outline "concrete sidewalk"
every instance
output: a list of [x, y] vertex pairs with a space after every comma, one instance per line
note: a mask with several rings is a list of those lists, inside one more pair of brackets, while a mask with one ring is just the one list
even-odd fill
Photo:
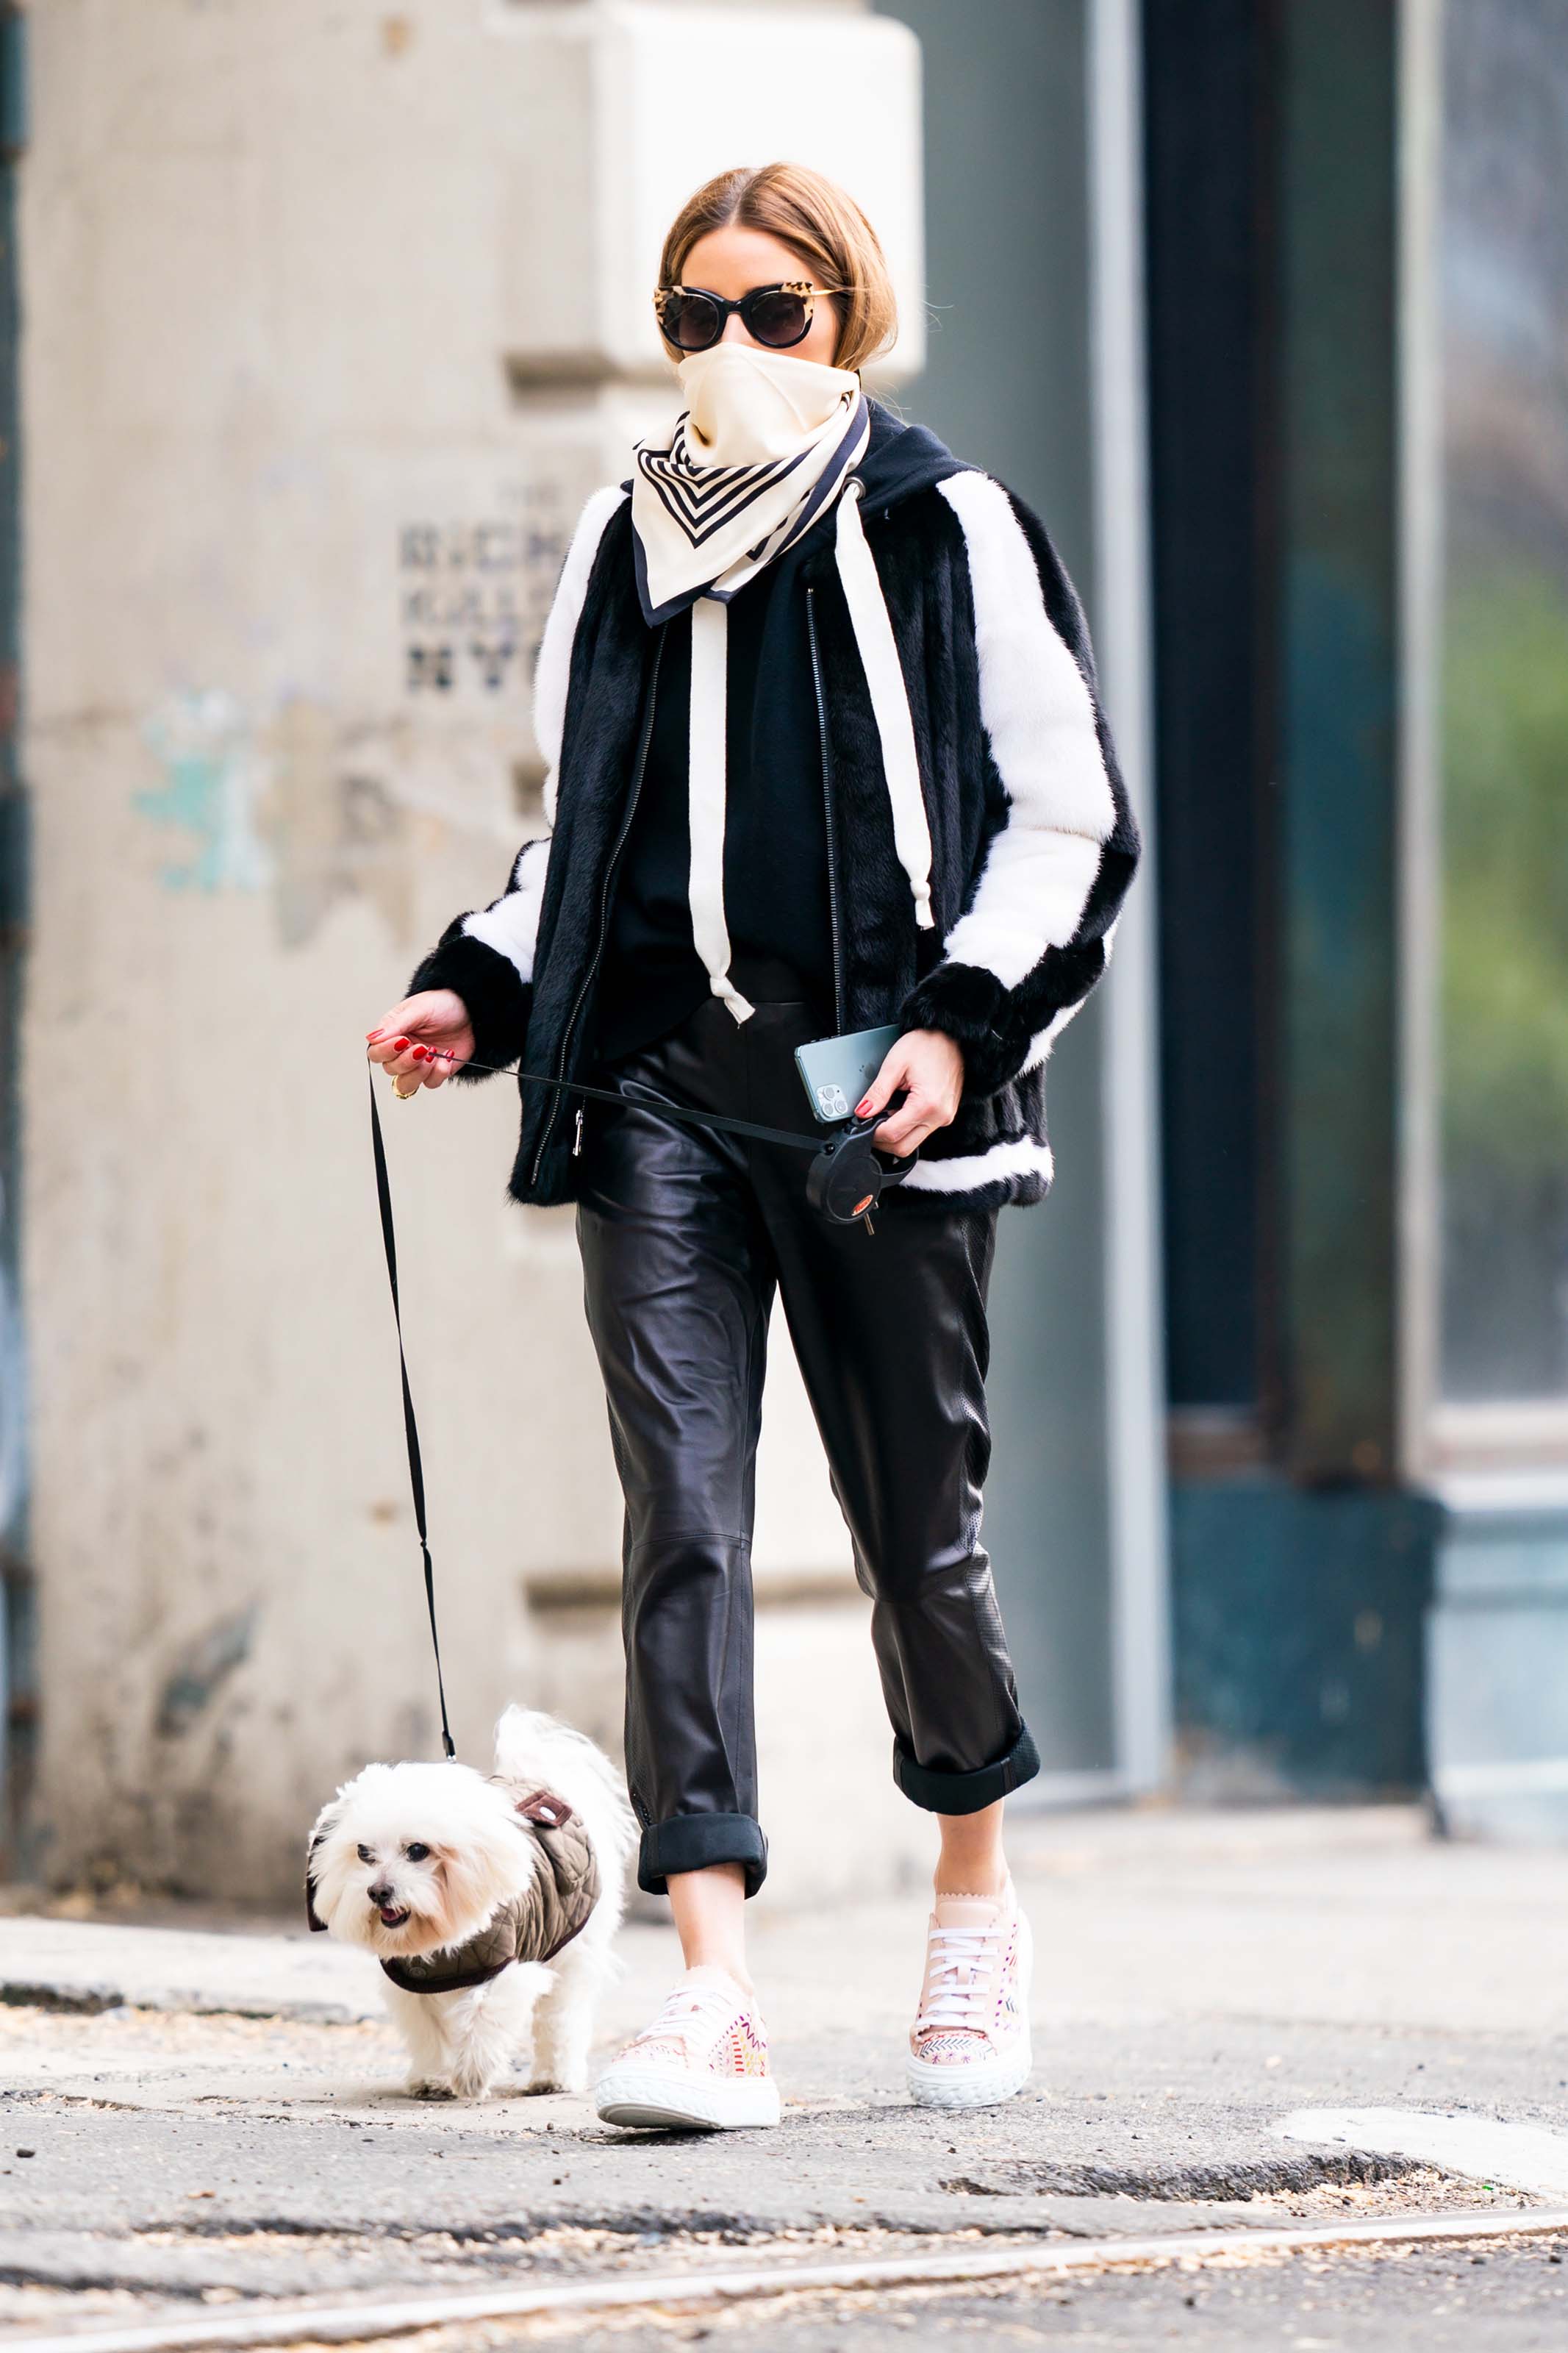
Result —
[[[915, 2111], [900, 2090], [901, 2042], [920, 1973], [924, 1898], [810, 1916], [755, 1905], [754, 1959], [787, 2106], [780, 2133], [705, 2140], [621, 2136], [598, 2126], [584, 2101], [516, 2096], [437, 2109], [399, 2096], [400, 2050], [380, 2019], [374, 1965], [293, 1926], [274, 1936], [20, 1915], [0, 1918], [0, 2318], [69, 2290], [73, 2314], [109, 2300], [446, 2284], [498, 2263], [591, 2265], [694, 2246], [704, 2232], [769, 2244], [803, 2232], [869, 2245], [962, 2233], [1116, 2233], [1522, 2202], [1416, 2162], [1283, 2142], [1278, 2126], [1293, 2110], [1384, 2107], [1459, 2110], [1568, 2131], [1568, 1875], [1559, 1856], [1436, 1843], [1415, 1809], [1018, 1818], [1012, 1843], [1036, 1935], [1036, 2078], [1019, 2101], [965, 2119]], [[624, 1933], [625, 1972], [601, 2019], [606, 2043], [644, 2020], [678, 1963], [668, 1929], [634, 1922]]]
[[[1017, 1877], [1036, 1928], [1037, 2022], [1205, 2018], [1485, 2031], [1550, 2038], [1568, 2032], [1568, 1979], [1562, 1962], [1568, 1920], [1568, 1858], [1552, 1850], [1500, 1850], [1436, 1841], [1418, 1807], [1118, 1810], [1016, 1817], [1008, 1835]], [[343, 2023], [381, 2016], [374, 1965], [305, 1930], [302, 1918], [264, 1923], [193, 1911], [195, 1928], [173, 1904], [83, 1921], [20, 1891], [0, 1892], [0, 2000], [62, 2010], [135, 2008]], [[751, 1912], [756, 1972], [781, 2036], [837, 2021], [840, 1943], [862, 1957], [852, 1971], [855, 2027], [898, 2028], [918, 1978], [925, 1892], [912, 1887], [906, 1899], [850, 1911], [781, 1911], [765, 1890]], [[622, 1933], [627, 1975], [606, 2039], [658, 1995], [676, 1953], [668, 1929], [633, 1919]]]

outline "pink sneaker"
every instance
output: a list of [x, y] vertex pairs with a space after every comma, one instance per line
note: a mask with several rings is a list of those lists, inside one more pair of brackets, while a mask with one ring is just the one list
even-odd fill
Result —
[[648, 2027], [625, 2046], [595, 2088], [595, 2107], [600, 2119], [615, 2126], [716, 2130], [777, 2126], [780, 2120], [780, 2094], [769, 2071], [767, 2033], [752, 2000], [721, 1968], [701, 1965], [685, 1973]]
[[1019, 2092], [1032, 2069], [1027, 2003], [1032, 1957], [1031, 1933], [1010, 1880], [1000, 1899], [954, 1894], [937, 1896], [929, 1922], [925, 1976], [905, 2072], [915, 2102], [945, 2110], [994, 2105]]

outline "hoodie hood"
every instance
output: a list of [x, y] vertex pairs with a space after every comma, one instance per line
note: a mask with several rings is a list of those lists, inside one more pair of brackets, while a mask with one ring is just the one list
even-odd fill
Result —
[[971, 468], [954, 455], [939, 437], [924, 426], [905, 423], [874, 396], [867, 396], [871, 425], [868, 448], [856, 474], [865, 486], [862, 503], [865, 512], [882, 512], [907, 497]]

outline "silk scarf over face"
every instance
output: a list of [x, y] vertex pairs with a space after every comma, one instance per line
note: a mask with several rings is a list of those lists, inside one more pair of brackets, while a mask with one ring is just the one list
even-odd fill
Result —
[[647, 440], [636, 444], [631, 510], [637, 581], [644, 618], [657, 627], [691, 607], [691, 672], [689, 765], [690, 852], [689, 900], [694, 943], [713, 990], [739, 1024], [754, 1009], [729, 978], [731, 948], [723, 904], [728, 601], [838, 501], [837, 561], [880, 732], [898, 847], [915, 893], [918, 921], [930, 925], [930, 839], [901, 671], [869, 549], [859, 524], [858, 483], [851, 480], [869, 441], [870, 417], [857, 374], [743, 343], [723, 343], [688, 357], [677, 370], [685, 404], [667, 443]]
[[677, 370], [685, 404], [666, 446], [638, 442], [631, 502], [637, 583], [645, 618], [651, 627], [671, 618], [704, 595], [723, 603], [805, 531], [834, 499], [867, 447], [870, 420], [858, 375], [847, 371], [731, 342], [688, 356]]

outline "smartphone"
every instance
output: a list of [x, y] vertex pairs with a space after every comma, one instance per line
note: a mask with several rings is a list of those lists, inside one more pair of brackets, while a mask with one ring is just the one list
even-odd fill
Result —
[[796, 1048], [795, 1060], [816, 1117], [824, 1124], [847, 1120], [877, 1075], [889, 1051], [903, 1032], [896, 1023], [810, 1042]]

